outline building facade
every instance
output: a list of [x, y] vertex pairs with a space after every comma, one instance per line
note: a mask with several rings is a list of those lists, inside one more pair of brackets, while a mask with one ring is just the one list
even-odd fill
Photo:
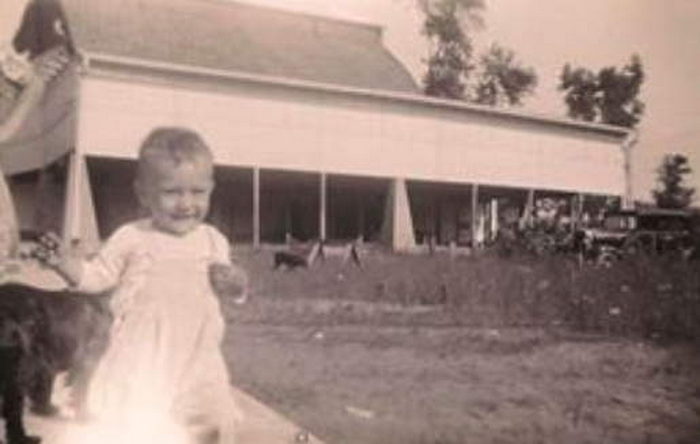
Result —
[[494, 234], [505, 217], [521, 215], [538, 197], [549, 196], [570, 203], [570, 211], [601, 197], [629, 197], [629, 154], [631, 135], [623, 129], [423, 97], [407, 71], [383, 46], [380, 27], [214, 0], [168, 0], [104, 2], [62, 1], [76, 45], [83, 56], [82, 66], [67, 74], [74, 94], [64, 132], [37, 144], [36, 150], [56, 153], [45, 159], [71, 159], [66, 163], [63, 228], [68, 238], [95, 239], [108, 235], [119, 224], [138, 215], [139, 210], [131, 189], [137, 147], [154, 126], [184, 126], [198, 131], [214, 151], [218, 179], [212, 205], [212, 221], [234, 241], [256, 244], [282, 242], [289, 235], [302, 240], [314, 238], [384, 240], [397, 250], [409, 250], [425, 242], [472, 244]]

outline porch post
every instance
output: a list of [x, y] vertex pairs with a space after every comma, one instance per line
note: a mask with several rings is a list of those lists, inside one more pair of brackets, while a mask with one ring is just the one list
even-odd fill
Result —
[[356, 238], [364, 240], [365, 226], [365, 209], [364, 202], [360, 194], [356, 190], [355, 194], [356, 208], [358, 218], [357, 221], [357, 229]]
[[499, 210], [498, 199], [492, 198], [490, 201], [490, 232], [489, 234], [490, 240], [495, 240], [499, 229]]
[[68, 171], [63, 230], [63, 241], [68, 245], [72, 245], [76, 242], [80, 242], [80, 248], [85, 252], [91, 252], [99, 246], [99, 236], [93, 199], [85, 159], [83, 155], [75, 151], [70, 154]]
[[531, 224], [533, 220], [533, 213], [535, 205], [535, 189], [530, 188], [532, 189], [528, 189], [527, 194], [526, 202], [521, 219], [521, 229], [525, 228]]
[[260, 168], [254, 166], [253, 171], [253, 212], [252, 216], [253, 226], [253, 247], [257, 249], [260, 247]]
[[571, 228], [576, 229], [580, 225], [582, 217], [583, 209], [583, 205], [584, 195], [581, 193], [577, 193], [571, 197]]
[[632, 130], [631, 131], [623, 143], [622, 147], [624, 159], [624, 175], [625, 185], [624, 194], [622, 197], [622, 209], [634, 209], [635, 205], [634, 200], [632, 178], [632, 150], [637, 142], [637, 135], [636, 131]]
[[476, 183], [472, 183], [471, 190], [471, 228], [472, 248], [476, 248], [480, 241], [478, 238], [478, 232], [480, 227], [478, 201], [479, 185]]
[[415, 238], [405, 178], [393, 178], [390, 183], [385, 208], [385, 213], [382, 228], [382, 239], [396, 251], [409, 251], [415, 248]]
[[326, 239], [327, 235], [326, 225], [327, 199], [327, 177], [326, 173], [321, 172], [320, 175], [319, 188], [320, 186], [319, 199], [319, 237], [322, 241]]

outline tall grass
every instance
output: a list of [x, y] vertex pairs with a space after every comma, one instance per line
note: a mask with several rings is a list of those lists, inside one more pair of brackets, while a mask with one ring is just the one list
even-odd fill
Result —
[[314, 319], [321, 317], [330, 322], [362, 322], [376, 320], [416, 324], [468, 325], [495, 328], [527, 326], [565, 328], [579, 332], [667, 339], [700, 340], [700, 261], [686, 262], [669, 258], [641, 255], [629, 257], [605, 267], [579, 263], [574, 255], [554, 254], [537, 257], [525, 255], [505, 257], [489, 251], [469, 256], [454, 257], [446, 253], [427, 255], [399, 255], [377, 248], [365, 250], [362, 269], [333, 258], [315, 263], [311, 268], [291, 271], [273, 271], [271, 252], [246, 250], [238, 254], [251, 273], [252, 296], [263, 303], [280, 305], [277, 321], [284, 321], [284, 311], [292, 304]]

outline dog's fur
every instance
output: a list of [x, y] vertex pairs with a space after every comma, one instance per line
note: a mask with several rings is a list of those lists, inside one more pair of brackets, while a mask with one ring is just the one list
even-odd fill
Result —
[[303, 249], [298, 243], [290, 244], [287, 250], [279, 251], [274, 254], [274, 269], [276, 270], [283, 266], [287, 269], [304, 268], [310, 267], [319, 256], [324, 262], [326, 258], [330, 256], [341, 256], [344, 265], [348, 261], [352, 261], [357, 267], [362, 268], [358, 245], [361, 242], [358, 240], [340, 245], [331, 245], [326, 241], [321, 240], [314, 242], [308, 250]]
[[319, 255], [323, 261], [332, 256], [340, 257], [344, 265], [351, 260], [358, 268], [362, 268], [362, 262], [360, 258], [359, 247], [361, 243], [361, 237], [356, 240], [355, 241], [332, 245], [327, 241], [322, 241], [320, 245]]
[[5, 285], [0, 287], [0, 296], [6, 305], [11, 304], [18, 308], [14, 315], [19, 317], [26, 338], [20, 376], [23, 387], [31, 402], [32, 410], [38, 413], [49, 414], [54, 412], [55, 407], [51, 405], [52, 390], [56, 375], [60, 372], [67, 372], [76, 405], [72, 406], [76, 412], [83, 413], [88, 379], [107, 343], [109, 326], [111, 321], [104, 297], [86, 296], [75, 294], [58, 294], [20, 285]]
[[289, 250], [276, 252], [274, 256], [274, 269], [276, 270], [283, 267], [289, 270], [300, 268], [307, 268], [311, 266], [319, 254], [321, 250], [322, 243], [317, 241], [312, 244], [310, 249], [306, 251], [298, 247], [294, 248], [290, 246]]

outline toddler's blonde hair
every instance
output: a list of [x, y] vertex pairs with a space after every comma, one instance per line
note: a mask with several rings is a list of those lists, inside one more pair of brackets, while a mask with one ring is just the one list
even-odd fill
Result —
[[149, 134], [141, 145], [138, 159], [137, 180], [142, 180], [148, 177], [153, 171], [156, 165], [169, 164], [173, 166], [178, 166], [183, 163], [205, 161], [211, 163], [213, 158], [210, 148], [196, 132], [185, 128], [177, 127], [163, 127], [155, 129]]

